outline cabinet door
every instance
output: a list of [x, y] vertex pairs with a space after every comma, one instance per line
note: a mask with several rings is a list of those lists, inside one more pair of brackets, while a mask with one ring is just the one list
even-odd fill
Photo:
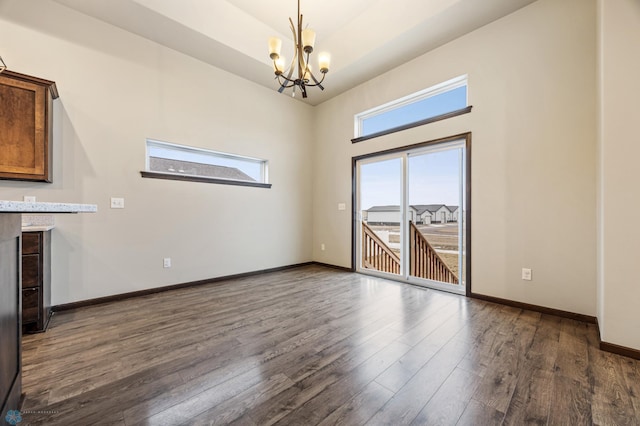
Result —
[[40, 286], [40, 281], [41, 277], [40, 272], [40, 254], [33, 254], [29, 255], [22, 255], [22, 288], [36, 287]]
[[31, 254], [36, 254], [41, 253], [41, 232], [24, 232], [22, 235], [22, 255]]
[[39, 300], [40, 300], [40, 289], [37, 287], [33, 288], [27, 288], [22, 290], [22, 318], [23, 324], [26, 324], [39, 321], [40, 312], [41, 312]]
[[0, 134], [0, 149], [3, 153], [0, 157], [0, 178], [7, 179], [41, 181], [50, 182], [51, 148], [52, 129], [50, 116], [52, 103], [49, 87], [36, 79], [29, 81], [27, 76], [6, 71], [0, 74]]

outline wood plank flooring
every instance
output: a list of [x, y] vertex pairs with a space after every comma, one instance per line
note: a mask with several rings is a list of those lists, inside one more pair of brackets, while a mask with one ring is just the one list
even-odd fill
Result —
[[511, 425], [534, 424], [567, 425], [640, 425], [640, 362], [598, 350], [596, 326], [319, 266], [306, 267], [158, 294], [55, 314], [47, 333], [23, 336], [23, 386], [26, 397], [22, 412], [22, 425], [337, 425]]

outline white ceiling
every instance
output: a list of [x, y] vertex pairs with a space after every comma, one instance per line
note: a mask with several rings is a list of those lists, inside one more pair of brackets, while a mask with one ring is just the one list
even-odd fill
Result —
[[[331, 53], [331, 67], [325, 81], [325, 90], [309, 89], [308, 104], [316, 105], [443, 44], [515, 11], [536, 0], [300, 0], [304, 23], [317, 32], [315, 52], [324, 51]], [[267, 47], [267, 39], [273, 35], [283, 39], [282, 54], [290, 59], [294, 48], [287, 18], [296, 18], [298, 3], [294, 0], [54, 0], [71, 8], [144, 37], [277, 91]]]

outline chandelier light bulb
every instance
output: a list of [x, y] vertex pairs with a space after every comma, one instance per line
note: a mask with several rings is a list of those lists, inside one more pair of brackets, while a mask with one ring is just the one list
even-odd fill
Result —
[[280, 39], [276, 37], [271, 37], [269, 40], [269, 51], [270, 57], [273, 61], [274, 60], [278, 59], [279, 55], [280, 55], [282, 43], [281, 39]]
[[328, 72], [329, 71], [330, 61], [330, 54], [326, 52], [321, 52], [318, 57], [320, 72], [324, 74]]
[[276, 75], [280, 75], [284, 72], [285, 68], [286, 61], [284, 56], [279, 56], [274, 62], [274, 71]]
[[316, 38], [315, 32], [311, 29], [308, 28], [303, 30], [301, 34], [302, 44], [304, 52], [308, 54], [312, 53], [315, 42], [315, 38]]

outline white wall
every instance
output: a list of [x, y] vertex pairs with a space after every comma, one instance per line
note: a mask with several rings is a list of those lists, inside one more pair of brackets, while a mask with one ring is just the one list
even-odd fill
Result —
[[[311, 261], [311, 192], [310, 143], [302, 137], [312, 125], [312, 108], [230, 74], [49, 1], [30, 2], [5, 0], [0, 5], [0, 27], [1, 53], [11, 70], [56, 81], [61, 97], [55, 103], [53, 184], [0, 181], [0, 199], [22, 200], [23, 195], [35, 195], [39, 201], [57, 201], [99, 204], [98, 214], [57, 216], [52, 245], [53, 305], [131, 291]], [[139, 176], [145, 165], [145, 137], [266, 159], [270, 160], [271, 189], [267, 189], [148, 179]], [[125, 197], [125, 210], [110, 210], [109, 199], [113, 196]], [[162, 257], [172, 257], [172, 269], [162, 269]]]
[[400, 211], [393, 212], [373, 211], [368, 213], [367, 222], [372, 223], [395, 223], [399, 224], [401, 222], [400, 217]]
[[[351, 157], [472, 131], [472, 290], [478, 293], [590, 315], [596, 315], [596, 232], [595, 225], [596, 185], [595, 89], [596, 50], [595, 1], [575, 0], [539, 0], [531, 5], [399, 67], [317, 107], [317, 141], [314, 151], [314, 235], [313, 256], [316, 261], [351, 267], [351, 208], [340, 212], [336, 207], [341, 201], [351, 205]], [[474, 110], [469, 114], [352, 145], [354, 114], [463, 74], [469, 76], [469, 101]], [[557, 219], [540, 221], [539, 211], [547, 205], [562, 213]], [[521, 267], [533, 268], [533, 281], [521, 281]], [[320, 251], [320, 243], [325, 243], [326, 251]]]
[[[47, 1], [31, 2], [4, 0], [0, 4], [1, 53], [12, 70], [57, 81], [61, 97], [55, 104], [54, 184], [0, 181], [0, 199], [21, 199], [23, 195], [35, 195], [41, 201], [98, 203], [100, 211], [94, 215], [58, 216], [53, 236], [53, 304], [315, 260], [350, 267], [351, 249], [351, 212], [336, 209], [339, 202], [351, 203], [351, 157], [471, 131], [473, 170], [472, 214], [473, 292], [598, 316], [604, 341], [640, 349], [638, 302], [640, 289], [635, 283], [635, 242], [640, 235], [632, 214], [640, 208], [632, 172], [639, 149], [632, 126], [639, 87], [640, 59], [632, 53], [633, 41], [640, 39], [640, 14], [637, 0], [599, 1], [599, 40], [596, 33], [594, 0], [542, 0], [349, 91], [315, 109], [160, 46]], [[144, 179], [138, 173], [144, 166], [144, 141], [146, 137], [270, 159], [272, 190]], [[351, 145], [354, 114], [462, 74], [469, 74], [471, 114], [358, 144]], [[538, 226], [541, 205], [564, 212], [557, 222], [546, 219]], [[600, 47], [600, 104], [596, 115], [596, 40]], [[126, 198], [125, 210], [110, 210], [107, 203], [112, 195]], [[533, 282], [520, 281], [520, 267], [533, 268]], [[305, 143], [309, 127], [315, 127], [316, 145]], [[162, 269], [162, 257], [173, 257], [173, 269]], [[594, 122], [597, 115], [601, 126], [597, 134]]]
[[599, 0], [599, 44], [600, 50], [599, 85], [600, 89], [599, 132], [599, 206], [598, 229], [599, 245], [598, 298], [598, 317], [603, 341], [633, 348], [640, 349], [640, 289], [637, 268], [640, 227], [637, 213], [640, 209], [640, 199], [638, 195], [640, 180], [636, 171], [640, 150], [638, 138], [638, 110], [637, 100], [640, 95], [640, 58], [639, 51], [640, 29], [640, 3], [636, 0]]

